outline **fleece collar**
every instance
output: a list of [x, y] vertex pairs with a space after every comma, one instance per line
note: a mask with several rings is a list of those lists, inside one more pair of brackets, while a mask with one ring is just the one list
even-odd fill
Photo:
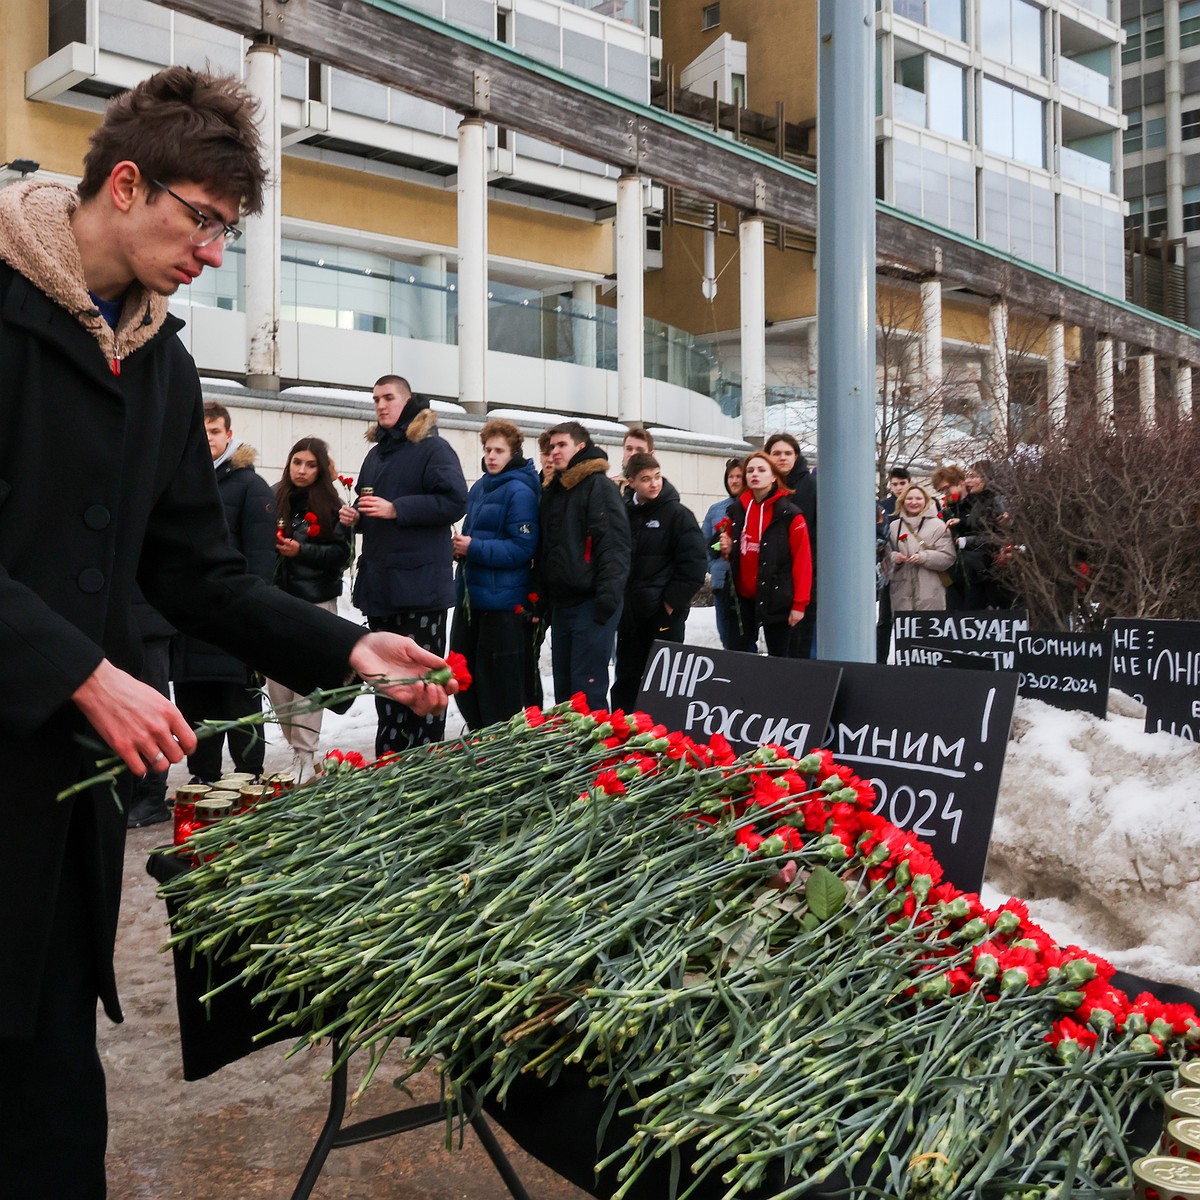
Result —
[[72, 316], [90, 333], [117, 374], [120, 361], [153, 339], [168, 317], [168, 298], [150, 292], [135, 281], [127, 293], [116, 330], [109, 328], [88, 293], [82, 262], [70, 221], [80, 201], [76, 192], [62, 185], [34, 180], [0, 190], [0, 257]]
[[389, 429], [383, 429], [376, 423], [371, 423], [364, 436], [368, 442], [386, 447], [389, 443], [400, 444], [406, 441], [418, 443], [437, 431], [437, 417], [427, 398], [413, 396], [409, 401], [396, 424]]
[[583, 447], [575, 454], [566, 468], [561, 471], [552, 473], [549, 479], [543, 482], [543, 487], [548, 487], [551, 483], [558, 482], [564, 489], [569, 490], [594, 474], [607, 472], [608, 458], [604, 451], [593, 444]]

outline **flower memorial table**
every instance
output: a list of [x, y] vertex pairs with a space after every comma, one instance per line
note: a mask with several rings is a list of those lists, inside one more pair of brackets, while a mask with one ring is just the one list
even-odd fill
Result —
[[[1200, 1021], [1191, 1006], [1118, 991], [1111, 966], [1078, 947], [1058, 947], [1013, 899], [993, 910], [947, 883], [925, 844], [874, 814], [873, 789], [822, 751], [796, 760], [774, 746], [737, 758], [721, 738], [702, 746], [640, 714], [589, 712], [579, 699], [373, 764], [338, 755], [318, 780], [191, 837], [200, 865], [165, 883], [177, 959], [215, 963], [216, 1001], [233, 987], [254, 994], [264, 1038], [294, 1035], [300, 1046], [332, 1038], [340, 1061], [366, 1056], [365, 1089], [395, 1039], [404, 1039], [407, 1068], [443, 1072], [448, 1116], [481, 1102], [528, 1148], [599, 1197], [963, 1197], [1127, 1196], [1138, 1122], [1175, 1083], [1177, 1064], [1200, 1053]], [[554, 1136], [539, 1149], [538, 1131], [548, 1113]]]

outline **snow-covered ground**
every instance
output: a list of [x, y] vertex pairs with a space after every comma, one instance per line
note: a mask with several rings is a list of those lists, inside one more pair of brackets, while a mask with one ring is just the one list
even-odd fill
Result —
[[[1032, 915], [1060, 942], [1078, 944], [1110, 958], [1117, 966], [1143, 976], [1200, 990], [1200, 746], [1168, 734], [1146, 734], [1133, 703], [1116, 695], [1107, 720], [1061, 711], [1033, 700], [1019, 698], [1004, 772], [984, 895], [991, 904], [1011, 894], [1029, 901]], [[372, 754], [375, 729], [374, 701], [362, 697], [345, 715], [325, 714], [321, 751], [335, 747]], [[719, 647], [712, 608], [691, 610], [686, 639], [695, 645]], [[276, 729], [268, 730], [267, 770], [286, 769], [291, 755]], [[547, 704], [553, 696], [548, 639], [540, 664]], [[462, 721], [452, 703], [446, 735], [461, 733]], [[357, 621], [357, 613], [343, 600], [343, 615]]]

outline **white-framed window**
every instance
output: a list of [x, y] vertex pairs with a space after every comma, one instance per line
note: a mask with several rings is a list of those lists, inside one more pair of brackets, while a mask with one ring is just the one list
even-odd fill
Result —
[[893, 106], [896, 119], [932, 130], [957, 140], [964, 140], [966, 136], [965, 72], [962, 67], [938, 56], [918, 51], [900, 42], [896, 42]]
[[995, 59], [1004, 61], [1035, 75], [1045, 75], [1044, 32], [1044, 14], [1042, 9], [1026, 0], [986, 0], [980, 7], [981, 44], [986, 54]]
[[1040, 168], [1046, 167], [1045, 122], [1045, 101], [986, 77], [982, 81], [981, 141], [985, 150]]
[[893, 0], [893, 12], [916, 23], [924, 25], [959, 41], [963, 41], [965, 36], [964, 5], [963, 0]]
[[719, 26], [721, 21], [720, 6], [720, 2], [706, 5], [701, 11], [701, 27], [702, 31], [710, 30]]

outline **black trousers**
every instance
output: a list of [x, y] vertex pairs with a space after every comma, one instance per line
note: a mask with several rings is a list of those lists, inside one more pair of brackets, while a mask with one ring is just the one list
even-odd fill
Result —
[[[258, 690], [238, 683], [226, 682], [175, 681], [174, 686], [175, 703], [193, 728], [205, 720], [233, 720], [262, 712], [262, 697]], [[235, 770], [258, 776], [263, 772], [265, 749], [261, 727], [253, 727], [241, 730], [231, 730], [223, 736], [212, 736], [200, 740], [194, 753], [187, 758], [190, 773], [204, 782], [215, 782], [222, 774], [223, 746], [227, 739]]]
[[[802, 621], [795, 626], [789, 626], [786, 620], [761, 626], [768, 656], [774, 657], [797, 658], [805, 657], [803, 635], [806, 627], [813, 620], [814, 614], [810, 604]], [[741, 625], [748, 647], [755, 647], [759, 625], [756, 602], [738, 595], [736, 599], [741, 613]], [[736, 615], [730, 623], [735, 630], [739, 628]], [[809, 631], [808, 644], [811, 650], [812, 637]]]
[[[400, 751], [442, 740], [445, 732], [445, 713], [421, 717], [399, 702], [377, 695], [376, 700], [378, 723], [376, 738], [376, 756]], [[422, 647], [440, 656], [445, 656], [447, 617], [445, 609], [408, 611], [383, 617], [369, 617], [368, 622], [369, 629], [397, 633], [410, 637]]]
[[618, 629], [614, 675], [610, 703], [612, 709], [630, 711], [635, 707], [641, 680], [653, 642], [657, 640], [678, 643], [683, 643], [688, 609], [681, 609], [669, 615], [663, 609], [653, 618]]
[[510, 611], [480, 611], [472, 608], [467, 614], [461, 605], [455, 609], [450, 641], [451, 649], [464, 655], [473, 678], [471, 687], [454, 698], [469, 729], [474, 730], [505, 720], [538, 700], [531, 686], [532, 678], [529, 661], [533, 653], [533, 633], [525, 615]]
[[[77, 811], [73, 816], [58, 893], [34, 1036], [29, 1040], [0, 1038], [0, 1200], [103, 1200], [106, 1193], [104, 1160], [107, 1136], [107, 1109], [104, 1077], [96, 1045], [98, 973], [95, 957], [96, 935], [90, 924], [92, 906], [88, 900], [95, 871], [90, 813]], [[112, 803], [111, 798], [86, 796], [73, 801], [77, 805]], [[36, 802], [55, 802], [51, 799], [36, 797]]]

